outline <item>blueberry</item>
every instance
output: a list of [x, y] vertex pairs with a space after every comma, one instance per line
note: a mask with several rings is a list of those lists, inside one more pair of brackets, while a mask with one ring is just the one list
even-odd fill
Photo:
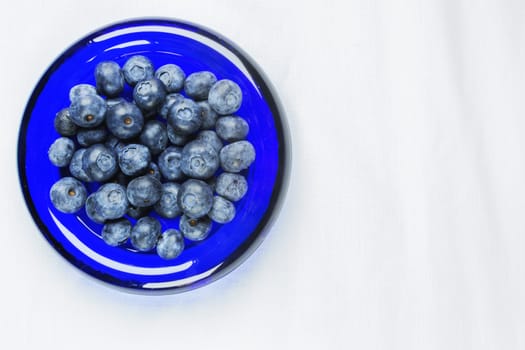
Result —
[[161, 179], [161, 175], [160, 170], [157, 164], [153, 162], [150, 162], [146, 172], [147, 175], [155, 177], [156, 179], [160, 181]]
[[213, 197], [213, 193], [209, 185], [202, 181], [201, 180], [189, 179], [182, 184], [179, 190], [177, 201], [179, 206], [183, 212], [185, 214], [191, 218], [198, 218], [207, 214], [212, 207]]
[[119, 139], [129, 139], [139, 135], [144, 125], [144, 118], [139, 108], [133, 104], [125, 101], [115, 105], [108, 110], [106, 117], [106, 124], [110, 132]]
[[215, 131], [211, 130], [203, 130], [197, 134], [196, 140], [199, 140], [204, 142], [208, 144], [214, 148], [216, 152], [220, 152], [223, 146], [223, 144], [221, 140]]
[[172, 127], [168, 124], [167, 127], [167, 132], [168, 138], [171, 143], [172, 144], [178, 146], [182, 146], [186, 144], [190, 138], [190, 136], [188, 135], [183, 135], [176, 133]]
[[183, 100], [177, 101], [169, 108], [167, 121], [173, 128], [176, 133], [184, 135], [188, 135], [197, 131], [200, 127], [202, 123], [202, 119], [200, 107], [192, 100], [186, 98]]
[[85, 202], [85, 210], [88, 217], [91, 220], [95, 222], [100, 224], [104, 223], [105, 219], [98, 211], [98, 207], [96, 204], [95, 196], [96, 198], [96, 192], [91, 194], [87, 197], [87, 198]]
[[130, 234], [131, 242], [133, 247], [140, 251], [148, 251], [154, 248], [161, 233], [161, 225], [159, 221], [154, 218], [150, 217], [141, 217], [136, 223], [133, 227]]
[[129, 85], [134, 86], [140, 81], [152, 78], [154, 75], [154, 70], [153, 65], [149, 59], [144, 56], [140, 55], [136, 55], [131, 57], [127, 60], [122, 68], [122, 71], [124, 78]]
[[166, 95], [166, 92], [163, 84], [159, 80], [155, 78], [148, 79], [138, 82], [134, 88], [133, 93], [133, 98], [138, 107], [142, 110], [150, 112], [152, 111], [156, 111], [158, 107], [162, 104]]
[[96, 87], [99, 92], [104, 95], [110, 97], [115, 97], [119, 95], [122, 91], [124, 87], [124, 78], [119, 65], [113, 61], [103, 61], [98, 64], [95, 69], [95, 73]]
[[168, 142], [168, 136], [165, 124], [159, 121], [155, 120], [151, 120], [146, 123], [140, 135], [140, 139], [141, 143], [149, 148], [150, 152], [154, 155], [161, 153], [167, 146]]
[[120, 168], [123, 173], [129, 176], [133, 176], [143, 174], [148, 168], [151, 161], [151, 155], [149, 150], [146, 146], [139, 144], [129, 144], [122, 148], [118, 155], [118, 163]]
[[182, 173], [181, 166], [182, 149], [178, 147], [170, 146], [159, 155], [158, 160], [158, 164], [161, 175], [162, 174], [163, 178], [169, 181], [176, 180], [180, 180], [184, 178], [184, 174]]
[[241, 105], [242, 101], [242, 92], [239, 86], [234, 82], [227, 79], [216, 82], [210, 89], [208, 97], [208, 101], [210, 105], [218, 114], [223, 115], [227, 115], [232, 114], [238, 111]]
[[215, 126], [216, 121], [218, 117], [218, 115], [211, 107], [208, 102], [209, 101], [199, 101], [197, 103], [201, 109], [202, 123], [201, 128], [204, 129], [213, 129]]
[[81, 148], [76, 151], [73, 155], [73, 156], [69, 165], [69, 170], [72, 176], [79, 180], [87, 182], [91, 181], [90, 178], [85, 171], [83, 167], [83, 156], [86, 150], [85, 148]]
[[169, 229], [164, 232], [158, 241], [156, 249], [157, 253], [162, 259], [169, 260], [173, 259], [180, 255], [184, 249], [184, 238], [182, 234], [178, 230], [174, 229]]
[[115, 183], [108, 183], [101, 186], [95, 193], [94, 202], [96, 213], [105, 220], [118, 219], [125, 215], [129, 204], [126, 193], [126, 189], [122, 185]]
[[208, 237], [211, 230], [212, 224], [210, 217], [204, 217], [196, 219], [192, 219], [185, 215], [183, 215], [180, 220], [179, 227], [185, 238], [186, 238], [192, 241], [201, 241]]
[[118, 104], [123, 102], [127, 102], [127, 100], [125, 98], [121, 97], [116, 97], [114, 98], [110, 98], [106, 99], [106, 105], [108, 110], [112, 108], [114, 106]]
[[102, 232], [102, 238], [104, 242], [111, 246], [117, 246], [122, 244], [130, 237], [131, 231], [132, 226], [129, 220], [123, 218], [118, 220], [106, 223], [103, 227]]
[[54, 120], [54, 128], [60, 135], [65, 136], [72, 136], [76, 134], [78, 127], [72, 120], [69, 113], [69, 108], [64, 108], [57, 113]]
[[228, 142], [238, 141], [244, 139], [247, 135], [249, 131], [249, 126], [247, 122], [242, 118], [238, 116], [224, 116], [217, 119], [216, 126], [216, 131], [218, 136], [222, 139]]
[[82, 96], [91, 95], [97, 95], [97, 92], [95, 87], [89, 84], [79, 84], [72, 87], [69, 92], [69, 96], [70, 102], [72, 102], [78, 98]]
[[74, 213], [80, 210], [86, 201], [87, 191], [83, 184], [78, 180], [71, 177], [63, 177], [52, 186], [49, 193], [50, 200], [56, 209], [64, 213]]
[[235, 207], [232, 202], [220, 196], [213, 196], [213, 202], [211, 210], [208, 212], [208, 216], [215, 222], [223, 224], [232, 221], [235, 216], [236, 212]]
[[98, 126], [103, 122], [107, 109], [105, 101], [99, 95], [82, 95], [73, 100], [69, 108], [70, 117], [75, 124], [81, 127], [89, 128]]
[[174, 103], [179, 101], [183, 101], [185, 97], [181, 94], [177, 93], [172, 93], [165, 96], [164, 102], [160, 105], [159, 112], [160, 116], [164, 118], [165, 119], [167, 119], [168, 113], [169, 110]]
[[193, 178], [202, 179], [206, 179], [212, 176], [216, 172], [219, 167], [219, 159], [217, 151], [213, 147], [212, 145], [200, 140], [196, 140], [188, 143], [183, 149], [181, 159], [181, 169], [185, 175]]
[[221, 167], [228, 172], [232, 172], [236, 173], [248, 168], [255, 159], [255, 150], [252, 144], [248, 141], [238, 141], [225, 146], [222, 148], [219, 154]]
[[184, 80], [186, 76], [183, 70], [178, 66], [174, 64], [167, 64], [158, 68], [155, 73], [155, 77], [161, 81], [165, 87], [167, 92], [177, 92], [181, 90], [184, 84]]
[[104, 142], [106, 139], [108, 134], [107, 130], [104, 125], [102, 125], [95, 128], [86, 129], [82, 127], [77, 133], [77, 140], [80, 145], [86, 147], [98, 143]]
[[160, 199], [162, 192], [162, 186], [159, 180], [149, 175], [138, 177], [129, 182], [127, 189], [127, 196], [129, 201], [133, 206], [140, 207], [146, 207], [154, 205]]
[[215, 189], [216, 193], [227, 199], [231, 201], [237, 201], [241, 199], [246, 193], [248, 189], [248, 185], [245, 177], [239, 174], [234, 174], [225, 172], [220, 174], [217, 178]]
[[118, 156], [118, 154], [127, 144], [123, 142], [118, 138], [112, 135], [109, 135], [104, 145], [115, 152]]
[[52, 164], [58, 167], [63, 167], [68, 166], [73, 156], [75, 150], [75, 146], [74, 142], [70, 139], [66, 137], [60, 137], [54, 141], [52, 145], [48, 148], [48, 157]]
[[131, 217], [137, 219], [147, 216], [151, 211], [153, 207], [138, 207], [131, 205], [128, 207], [127, 214]]
[[95, 144], [86, 149], [82, 158], [82, 167], [91, 181], [95, 181], [102, 182], [110, 179], [117, 173], [118, 169], [117, 158], [115, 152], [102, 144]]
[[207, 98], [211, 87], [217, 80], [216, 76], [212, 72], [206, 71], [191, 73], [186, 79], [184, 83], [184, 90], [187, 96], [197, 100], [203, 100]]
[[179, 184], [171, 182], [167, 182], [162, 184], [162, 193], [159, 201], [155, 204], [154, 208], [157, 213], [161, 216], [165, 218], [174, 218], [180, 215], [181, 211], [177, 203], [177, 199], [180, 186]]

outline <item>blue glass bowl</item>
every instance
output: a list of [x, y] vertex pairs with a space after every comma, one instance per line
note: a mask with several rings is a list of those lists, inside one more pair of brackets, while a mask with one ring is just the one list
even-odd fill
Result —
[[[141, 19], [114, 24], [90, 34], [70, 47], [53, 62], [38, 83], [28, 102], [21, 125], [18, 148], [18, 164], [20, 181], [28, 208], [40, 230], [52, 246], [67, 260], [91, 276], [106, 282], [133, 290], [178, 292], [202, 286], [223, 276], [239, 265], [261, 242], [278, 210], [286, 187], [288, 147], [284, 116], [274, 93], [259, 68], [234, 44], [218, 34], [194, 24], [164, 19]], [[105, 244], [100, 235], [102, 226], [89, 220], [83, 209], [76, 215], [61, 213], [52, 206], [48, 195], [50, 187], [61, 177], [67, 175], [67, 170], [55, 168], [47, 159], [47, 151], [51, 143], [59, 136], [54, 129], [53, 120], [57, 111], [69, 105], [68, 92], [73, 85], [80, 83], [94, 84], [94, 67], [102, 60], [113, 60], [122, 65], [129, 56], [143, 54], [150, 58], [156, 67], [169, 63], [177, 64], [188, 74], [196, 71], [207, 70], [214, 72], [218, 79], [228, 78], [238, 83], [243, 91], [243, 103], [237, 114], [243, 116], [251, 126], [248, 138], [256, 149], [257, 158], [245, 175], [250, 186], [246, 196], [236, 204], [237, 214], [233, 221], [224, 225], [214, 224], [211, 235], [205, 240], [197, 243], [186, 241], [186, 248], [180, 256], [168, 262], [158, 257], [155, 252], [141, 253], [133, 250], [131, 246], [112, 247]], [[179, 220], [159, 218], [164, 229], [178, 228]], [[127, 98], [132, 99], [129, 87], [124, 93]]]

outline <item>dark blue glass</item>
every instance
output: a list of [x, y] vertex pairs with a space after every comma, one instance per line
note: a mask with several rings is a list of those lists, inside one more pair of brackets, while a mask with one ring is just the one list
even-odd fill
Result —
[[[183, 22], [163, 19], [143, 19], [115, 24], [88, 35], [66, 50], [47, 70], [35, 88], [24, 113], [19, 136], [18, 161], [20, 180], [29, 210], [40, 230], [56, 250], [70, 262], [90, 275], [115, 285], [138, 290], [178, 292], [202, 286], [225, 275], [241, 263], [261, 242], [278, 210], [285, 191], [288, 171], [288, 147], [285, 120], [276, 97], [260, 70], [238, 47], [220, 35], [196, 25]], [[53, 183], [67, 174], [67, 170], [55, 168], [47, 159], [47, 148], [59, 136], [53, 126], [54, 115], [68, 104], [68, 89], [79, 83], [95, 84], [94, 71], [97, 64], [105, 60], [114, 60], [121, 65], [133, 54], [147, 55], [157, 67], [171, 62], [181, 67], [187, 75], [197, 71], [208, 70], [214, 72], [218, 79], [228, 78], [238, 83], [243, 92], [243, 103], [237, 114], [246, 119], [250, 127], [248, 138], [256, 148], [257, 158], [245, 175], [250, 187], [244, 198], [236, 203], [237, 215], [231, 223], [223, 225], [214, 224], [210, 236], [202, 242], [186, 241], [186, 248], [180, 256], [170, 261], [162, 260], [154, 251], [146, 253], [136, 252], [129, 244], [119, 247], [107, 246], [101, 238], [102, 225], [91, 222], [83, 210], [76, 215], [59, 213], [51, 204], [48, 194]], [[166, 219], [156, 216], [160, 221], [163, 229], [178, 228], [180, 218]], [[131, 101], [132, 90], [127, 86], [123, 95]]]

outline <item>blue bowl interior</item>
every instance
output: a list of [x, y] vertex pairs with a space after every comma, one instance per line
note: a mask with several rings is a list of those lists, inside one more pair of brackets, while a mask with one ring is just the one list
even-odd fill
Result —
[[[84, 38], [63, 53], [51, 66], [37, 85], [26, 108], [19, 137], [19, 166], [20, 178], [28, 206], [41, 231], [58, 252], [73, 264], [94, 277], [119, 286], [147, 290], [183, 290], [200, 286], [223, 275], [237, 265], [259, 244], [280, 197], [285, 169], [285, 145], [281, 112], [266, 82], [252, 62], [233, 45], [217, 35], [194, 25], [166, 20], [137, 20], [107, 27]], [[206, 240], [197, 243], [186, 241], [186, 248], [178, 258], [168, 261], [159, 258], [155, 252], [142, 253], [133, 250], [131, 246], [113, 247], [106, 245], [100, 237], [102, 226], [91, 221], [82, 209], [77, 215], [61, 213], [54, 208], [49, 199], [49, 189], [59, 178], [68, 174], [67, 170], [54, 167], [47, 159], [47, 149], [58, 136], [53, 126], [54, 115], [61, 109], [69, 105], [68, 94], [70, 87], [80, 83], [95, 84], [93, 72], [98, 62], [111, 59], [122, 65], [131, 55], [141, 54], [150, 58], [156, 67], [169, 63], [177, 64], [188, 74], [203, 70], [210, 70], [220, 79], [228, 78], [238, 83], [243, 92], [243, 103], [237, 114], [245, 118], [250, 126], [249, 140], [254, 146], [258, 157], [246, 173], [249, 186], [246, 196], [236, 204], [237, 215], [231, 223], [221, 225], [214, 223], [211, 235]], [[164, 229], [178, 228], [179, 219], [165, 219], [157, 216]], [[127, 87], [123, 96], [131, 101], [131, 89]]]

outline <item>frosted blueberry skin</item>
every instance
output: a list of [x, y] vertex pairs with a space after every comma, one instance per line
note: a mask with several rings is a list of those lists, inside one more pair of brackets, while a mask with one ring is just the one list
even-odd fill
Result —
[[99, 213], [95, 198], [96, 196], [96, 191], [88, 196], [85, 202], [85, 210], [87, 215], [89, 219], [97, 223], [101, 224], [105, 222], [105, 218]]
[[94, 204], [96, 208], [97, 214], [105, 220], [111, 220], [123, 217], [126, 213], [129, 204], [127, 199], [126, 188], [119, 184], [115, 183], [107, 183], [100, 187], [95, 193], [94, 199]]
[[124, 78], [119, 65], [113, 61], [105, 61], [98, 63], [95, 69], [95, 78], [97, 91], [103, 95], [110, 97], [116, 97], [123, 91], [124, 85]]
[[106, 99], [106, 105], [108, 110], [114, 106], [118, 104], [123, 102], [127, 102], [127, 100], [125, 98], [121, 97], [117, 97], [113, 98], [110, 98]]
[[182, 184], [179, 190], [177, 201], [179, 206], [184, 214], [191, 218], [198, 218], [207, 214], [211, 210], [213, 199], [213, 192], [210, 186], [204, 181], [193, 179], [189, 179]]
[[217, 178], [215, 186], [215, 192], [225, 198], [231, 201], [237, 201], [244, 197], [248, 189], [248, 184], [244, 176], [237, 174], [222, 172]]
[[60, 137], [54, 141], [51, 145], [48, 150], [48, 158], [52, 164], [58, 167], [63, 167], [68, 166], [72, 158], [75, 151], [75, 146], [74, 142], [70, 139], [66, 137]]
[[97, 126], [104, 122], [104, 120], [107, 109], [104, 99], [97, 95], [83, 95], [73, 100], [69, 108], [71, 120], [78, 126], [86, 128], [92, 128]]
[[104, 144], [107, 147], [112, 150], [118, 155], [118, 154], [127, 144], [122, 141], [118, 138], [110, 134]]
[[161, 153], [162, 151], [166, 149], [168, 142], [168, 136], [166, 126], [165, 124], [157, 120], [149, 120], [144, 126], [139, 138], [141, 143], [149, 148], [150, 152], [154, 155]]
[[82, 157], [82, 167], [89, 178], [92, 181], [102, 182], [111, 179], [116, 174], [118, 170], [117, 157], [114, 151], [102, 144], [96, 144], [87, 148]]
[[69, 170], [71, 175], [77, 179], [81, 181], [90, 182], [90, 178], [85, 171], [83, 167], [83, 156], [86, 150], [85, 148], [81, 148], [76, 151], [73, 155], [73, 156], [69, 165]]
[[211, 107], [208, 102], [209, 101], [198, 101], [197, 103], [201, 109], [201, 113], [202, 121], [201, 129], [206, 129], [204, 130], [212, 129], [216, 126], [215, 125], [218, 115]]
[[144, 252], [152, 250], [155, 246], [159, 237], [161, 234], [161, 225], [158, 220], [154, 218], [146, 216], [138, 219], [136, 223], [131, 230], [130, 239], [132, 246], [136, 249]]
[[132, 205], [129, 205], [128, 209], [126, 214], [131, 217], [135, 219], [139, 219], [146, 216], [151, 212], [152, 208], [153, 207], [136, 207]]
[[206, 71], [202, 71], [200, 72], [196, 72], [189, 75], [184, 82], [184, 90], [186, 95], [196, 100], [203, 100], [208, 98], [208, 94], [212, 86], [217, 80], [216, 76], [212, 72]]
[[168, 138], [171, 144], [178, 146], [183, 146], [187, 143], [191, 136], [187, 135], [183, 135], [176, 133], [172, 127], [168, 124], [167, 127], [167, 132]]
[[69, 98], [70, 102], [72, 102], [78, 98], [82, 96], [91, 95], [97, 95], [97, 91], [95, 87], [93, 85], [87, 84], [77, 84], [70, 89], [69, 94]]
[[239, 86], [234, 82], [227, 79], [216, 82], [210, 89], [208, 97], [208, 101], [212, 109], [216, 111], [219, 115], [229, 115], [234, 113], [238, 111], [241, 105], [242, 101], [242, 92]]
[[155, 73], [155, 77], [162, 82], [167, 92], [171, 93], [180, 91], [183, 87], [186, 76], [183, 70], [178, 66], [174, 64], [167, 64], [158, 68]]
[[202, 241], [208, 237], [212, 227], [212, 223], [210, 218], [205, 216], [197, 219], [192, 219], [185, 215], [180, 218], [179, 228], [186, 239], [193, 241]]
[[107, 112], [106, 117], [106, 125], [109, 131], [115, 136], [120, 139], [129, 139], [139, 135], [144, 125], [144, 118], [140, 109], [135, 105], [129, 102], [125, 101], [112, 106]]
[[139, 175], [145, 173], [148, 168], [151, 161], [151, 155], [149, 149], [145, 146], [141, 144], [130, 144], [123, 147], [118, 154], [118, 164], [122, 172], [126, 175], [130, 176], [134, 176]]
[[157, 253], [162, 259], [169, 260], [174, 259], [180, 255], [184, 249], [184, 238], [181, 232], [175, 229], [169, 229], [163, 232], [157, 243], [156, 249]]
[[133, 93], [133, 98], [135, 103], [141, 110], [149, 112], [156, 111], [158, 107], [160, 107], [164, 100], [166, 93], [164, 86], [159, 80], [155, 78], [148, 79], [138, 82], [134, 88]]
[[57, 113], [54, 120], [54, 127], [57, 132], [62, 136], [72, 136], [76, 134], [78, 127], [72, 120], [69, 113], [69, 108], [64, 108]]
[[122, 244], [130, 237], [131, 231], [132, 226], [129, 220], [123, 218], [118, 220], [106, 223], [103, 227], [102, 232], [102, 238], [107, 245], [113, 246], [117, 246]]
[[208, 216], [214, 221], [218, 223], [223, 224], [230, 222], [234, 219], [236, 212], [235, 207], [232, 202], [220, 196], [213, 196], [212, 206], [209, 212], [208, 211]]
[[127, 187], [127, 197], [132, 206], [139, 207], [147, 207], [152, 206], [159, 201], [162, 193], [162, 185], [159, 180], [153, 177], [148, 175], [144, 175], [136, 178], [130, 181]]
[[180, 188], [179, 184], [172, 182], [167, 182], [162, 184], [162, 193], [160, 199], [154, 206], [154, 210], [161, 216], [165, 218], [174, 218], [180, 215], [181, 211], [177, 203], [178, 193]]
[[248, 141], [238, 141], [225, 146], [221, 150], [219, 154], [220, 162], [222, 169], [228, 172], [236, 173], [246, 169], [252, 164], [256, 157], [255, 150], [252, 144]]
[[146, 175], [152, 176], [156, 178], [156, 179], [160, 181], [161, 179], [161, 175], [160, 170], [157, 164], [151, 161], [146, 171]]
[[178, 93], [171, 93], [165, 96], [164, 102], [159, 106], [158, 112], [159, 114], [162, 118], [167, 119], [168, 114], [169, 110], [174, 103], [181, 101], [183, 101], [185, 98], [182, 94]]
[[167, 120], [176, 133], [183, 135], [189, 135], [197, 131], [201, 127], [202, 121], [201, 111], [199, 106], [193, 100], [185, 98], [184, 100], [176, 101], [169, 109], [167, 117]]
[[241, 140], [245, 138], [248, 134], [249, 130], [249, 126], [247, 122], [242, 118], [238, 116], [225, 116], [217, 119], [216, 126], [216, 132], [219, 137], [223, 140], [228, 142], [232, 142]]
[[216, 132], [212, 130], [201, 130], [197, 135], [196, 140], [199, 140], [212, 146], [217, 153], [222, 149], [223, 145], [222, 141], [221, 140], [218, 136]]
[[89, 129], [81, 128], [77, 133], [76, 138], [77, 136], [77, 141], [81, 146], [86, 147], [97, 143], [101, 143], [105, 141], [108, 135], [107, 130], [104, 125], [94, 128]]
[[57, 181], [51, 188], [49, 194], [50, 199], [55, 208], [61, 212], [66, 213], [74, 213], [78, 211], [83, 207], [86, 200], [87, 194], [86, 188], [84, 186], [80, 181], [71, 177], [64, 177]]
[[215, 150], [213, 146], [201, 140], [194, 140], [185, 145], [182, 151], [181, 162], [181, 169], [183, 173], [189, 177], [200, 179], [206, 179], [212, 177], [219, 167], [219, 159], [217, 151]]
[[160, 172], [163, 178], [169, 181], [180, 180], [184, 178], [184, 174], [181, 169], [182, 148], [171, 146], [166, 148], [158, 157], [158, 164]]
[[129, 58], [125, 63], [122, 68], [122, 72], [125, 80], [130, 86], [135, 86], [139, 82], [154, 77], [154, 70], [152, 62], [146, 57], [141, 55], [136, 55]]

